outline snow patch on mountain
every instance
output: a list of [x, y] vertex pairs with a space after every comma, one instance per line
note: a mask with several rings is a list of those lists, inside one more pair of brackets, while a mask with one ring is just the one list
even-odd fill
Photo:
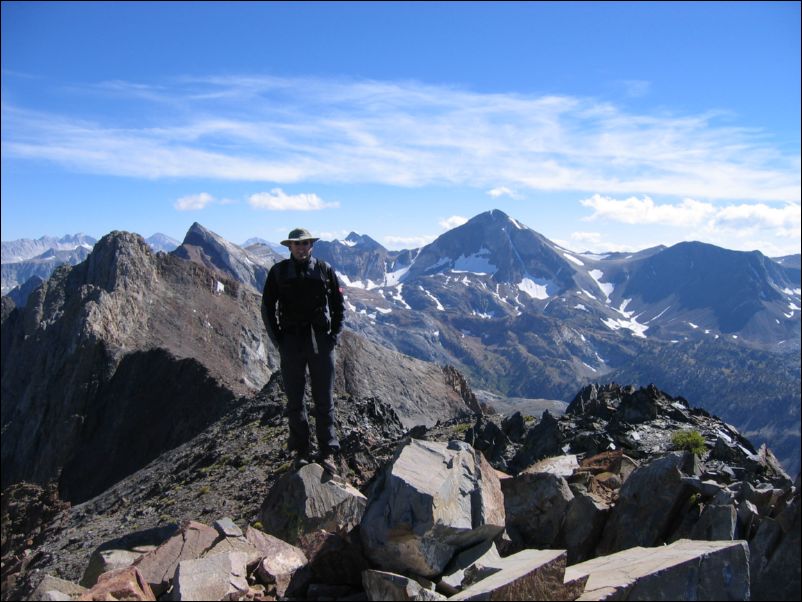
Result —
[[385, 276], [385, 286], [394, 286], [398, 285], [409, 270], [411, 266], [407, 266], [392, 272], [387, 272]]
[[551, 280], [536, 278], [529, 276], [522, 279], [522, 281], [516, 285], [521, 291], [527, 294], [532, 298], [541, 300], [549, 298], [554, 293], [556, 288], [557, 288]]
[[632, 331], [633, 335], [646, 339], [645, 331], [650, 327], [646, 324], [642, 324], [637, 321], [641, 314], [635, 316], [633, 311], [626, 311], [626, 308], [632, 300], [628, 298], [623, 301], [618, 309], [613, 308], [623, 317], [618, 319], [608, 318], [600, 320], [611, 330], [627, 329]]
[[395, 287], [396, 291], [395, 295], [390, 296], [392, 299], [400, 304], [407, 309], [413, 309], [407, 303], [402, 296], [403, 284], [400, 284]]
[[489, 261], [488, 257], [492, 252], [484, 247], [476, 253], [469, 256], [462, 255], [453, 263], [452, 271], [459, 273], [465, 272], [472, 273], [479, 275], [492, 275], [497, 271], [497, 267]]
[[595, 270], [591, 270], [587, 273], [592, 277], [606, 297], [608, 303], [610, 302], [609, 298], [612, 294], [615, 286], [611, 283], [601, 281], [605, 274], [600, 270]]
[[570, 261], [575, 264], [579, 266], [584, 267], [585, 264], [580, 260], [572, 255], [569, 254], [565, 252], [562, 252], [563, 256]]
[[345, 286], [353, 288], [357, 288], [365, 290], [371, 290], [383, 286], [369, 279], [365, 282], [358, 280], [350, 280], [347, 275], [342, 273], [338, 273], [339, 278]]
[[421, 286], [418, 288], [423, 292], [435, 303], [437, 310], [441, 311], [445, 311], [444, 307], [438, 299], [431, 293], [425, 289]]

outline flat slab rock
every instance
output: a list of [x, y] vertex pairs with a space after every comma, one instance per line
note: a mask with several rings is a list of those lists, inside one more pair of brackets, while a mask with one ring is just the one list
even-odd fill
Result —
[[750, 600], [748, 557], [748, 547], [745, 541], [712, 541], [680, 540], [669, 545], [652, 548], [635, 547], [607, 556], [597, 558], [568, 567], [566, 571], [566, 580], [588, 577], [584, 593], [577, 600]]

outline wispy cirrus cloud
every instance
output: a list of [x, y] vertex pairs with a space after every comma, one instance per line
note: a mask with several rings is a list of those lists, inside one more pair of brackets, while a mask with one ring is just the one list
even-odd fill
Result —
[[[688, 198], [800, 202], [800, 155], [789, 155], [767, 141], [761, 131], [727, 125], [728, 116], [713, 112], [699, 115], [639, 114], [591, 98], [488, 93], [410, 82], [231, 76], [181, 79], [156, 85], [115, 81], [81, 90], [90, 99], [104, 101], [104, 111], [88, 115], [49, 113], [3, 104], [3, 122], [14, 125], [3, 129], [3, 157], [52, 161], [82, 172], [146, 178], [203, 178], [284, 184], [304, 182], [365, 183], [413, 187], [436, 184], [478, 187], [500, 196], [518, 191], [576, 191], [606, 195], [669, 195]], [[131, 121], [132, 112], [142, 118]]]

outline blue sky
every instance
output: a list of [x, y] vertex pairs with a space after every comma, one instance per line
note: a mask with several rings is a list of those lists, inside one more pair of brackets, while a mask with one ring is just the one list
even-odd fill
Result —
[[325, 238], [342, 238], [352, 231], [369, 235], [389, 248], [416, 248], [478, 213], [497, 208], [573, 251], [632, 250], [690, 239], [775, 256], [800, 252], [800, 4], [796, 2], [628, 3], [425, 2], [293, 3], [254, 2], [2, 2], [2, 240], [82, 232], [98, 237], [116, 228], [149, 236], [159, 231], [180, 240], [195, 221], [238, 244], [254, 236], [278, 242], [293, 227], [302, 226]]

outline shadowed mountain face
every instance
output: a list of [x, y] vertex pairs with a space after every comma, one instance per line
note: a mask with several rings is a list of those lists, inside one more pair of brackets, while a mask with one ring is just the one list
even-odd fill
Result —
[[650, 304], [673, 299], [680, 307], [689, 310], [706, 310], [712, 313], [722, 333], [736, 333], [746, 328], [750, 321], [769, 304], [782, 303], [787, 295], [777, 286], [785, 286], [794, 279], [793, 269], [784, 268], [758, 252], [747, 253], [730, 251], [702, 243], [680, 243], [641, 262], [625, 285], [624, 297], [637, 297]]
[[[141, 465], [157, 456], [161, 449], [181, 443], [220, 413], [233, 396], [264, 385], [278, 361], [267, 353], [259, 317], [259, 297], [232, 280], [222, 280], [207, 270], [165, 254], [155, 255], [138, 235], [115, 232], [102, 239], [84, 264], [61, 268], [35, 292], [26, 308], [12, 311], [3, 322], [2, 393], [2, 441], [3, 485], [22, 479], [43, 482], [56, 478], [63, 467], [62, 488], [79, 499], [103, 489], [131, 465]], [[121, 441], [125, 443], [115, 458], [106, 443]], [[175, 408], [166, 403], [169, 391], [176, 395]], [[134, 428], [149, 423], [148, 429]]]
[[[113, 232], [102, 239], [84, 264], [63, 267], [32, 293], [28, 306], [14, 310], [4, 297], [2, 337], [2, 440], [3, 486], [22, 480], [44, 483], [58, 478], [61, 496], [74, 502], [86, 500], [169, 450], [187, 441], [233, 408], [239, 398], [263, 387], [278, 366], [277, 353], [268, 342], [260, 316], [260, 296], [236, 280], [225, 278], [222, 273], [172, 255], [153, 254], [145, 241], [135, 234]], [[441, 368], [407, 357], [346, 333], [339, 356], [338, 388], [355, 399], [383, 394], [396, 409], [399, 418], [409, 424], [430, 424], [467, 412], [465, 401]]]

